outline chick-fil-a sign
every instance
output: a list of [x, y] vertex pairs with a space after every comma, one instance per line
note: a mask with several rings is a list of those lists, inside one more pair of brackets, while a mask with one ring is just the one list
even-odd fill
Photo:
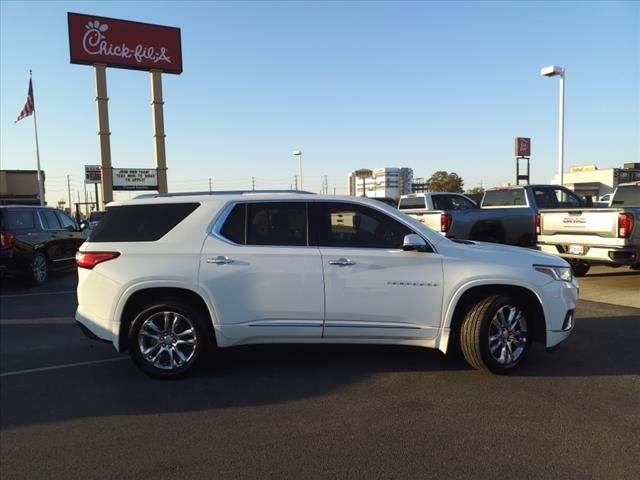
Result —
[[181, 45], [181, 33], [179, 28], [128, 21], [68, 12], [69, 39], [71, 64], [89, 64], [102, 63], [111, 67], [144, 70], [156, 69], [168, 73], [180, 74], [182, 70]]

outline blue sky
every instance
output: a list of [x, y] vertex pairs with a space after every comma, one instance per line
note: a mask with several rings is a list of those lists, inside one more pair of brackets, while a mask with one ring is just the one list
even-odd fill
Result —
[[[289, 188], [298, 169], [293, 149], [304, 150], [304, 187], [317, 192], [326, 174], [331, 192], [346, 193], [346, 173], [361, 167], [412, 166], [415, 176], [428, 178], [435, 170], [455, 171], [464, 178], [466, 187], [515, 182], [513, 143], [516, 136], [533, 137], [532, 180], [548, 183], [557, 168], [558, 80], [540, 77], [539, 68], [555, 63], [567, 70], [566, 97], [565, 166], [595, 164], [602, 168], [640, 160], [640, 2], [105, 2], [1, 2], [0, 7], [1, 100], [0, 105], [1, 169], [35, 169], [32, 118], [13, 124], [25, 101], [29, 69], [33, 69], [42, 167], [47, 173], [48, 202], [66, 198], [66, 174], [71, 175], [72, 190], [83, 190], [84, 164], [99, 164], [93, 68], [69, 63], [66, 11], [71, 11], [181, 27], [184, 74], [163, 76], [170, 190], [207, 190], [210, 176], [216, 189], [250, 187], [253, 175], [258, 188]], [[108, 81], [113, 167], [154, 167], [148, 73], [109, 68]]]

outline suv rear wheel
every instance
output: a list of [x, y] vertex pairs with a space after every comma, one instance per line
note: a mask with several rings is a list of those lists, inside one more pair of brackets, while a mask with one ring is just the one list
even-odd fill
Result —
[[460, 345], [466, 361], [474, 368], [500, 374], [508, 373], [519, 367], [529, 351], [530, 345], [530, 338], [528, 332], [528, 324], [524, 309], [518, 300], [508, 295], [493, 295], [477, 302], [468, 312], [462, 324], [460, 335]]
[[192, 371], [197, 364], [213, 346], [214, 342], [212, 329], [207, 327], [208, 318], [205, 314], [182, 302], [170, 300], [149, 304], [142, 308], [131, 324], [128, 337], [128, 349], [133, 360], [140, 369], [150, 376], [157, 378], [176, 378], [181, 377]]
[[48, 277], [48, 265], [46, 256], [40, 251], [36, 251], [33, 256], [29, 265], [29, 278], [33, 283], [37, 285], [41, 285], [45, 283]]

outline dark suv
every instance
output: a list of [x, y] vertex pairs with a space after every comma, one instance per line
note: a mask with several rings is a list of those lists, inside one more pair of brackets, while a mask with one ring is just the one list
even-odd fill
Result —
[[75, 266], [75, 254], [79, 247], [86, 239], [74, 220], [63, 212], [50, 207], [28, 206], [0, 206], [0, 271], [5, 272], [25, 275], [35, 284], [43, 284], [47, 279], [49, 270], [60, 270]]

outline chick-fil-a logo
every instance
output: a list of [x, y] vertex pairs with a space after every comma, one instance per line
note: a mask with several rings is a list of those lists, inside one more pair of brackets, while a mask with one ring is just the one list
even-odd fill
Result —
[[161, 47], [157, 50], [152, 46], [146, 46], [139, 44], [132, 48], [125, 43], [118, 44], [108, 43], [105, 34], [109, 28], [106, 23], [101, 23], [97, 20], [90, 21], [85, 25], [86, 31], [83, 37], [82, 44], [84, 50], [87, 54], [97, 56], [108, 56], [129, 59], [133, 58], [139, 63], [147, 60], [155, 63], [162, 62], [171, 63], [171, 58], [168, 54], [168, 48]]

